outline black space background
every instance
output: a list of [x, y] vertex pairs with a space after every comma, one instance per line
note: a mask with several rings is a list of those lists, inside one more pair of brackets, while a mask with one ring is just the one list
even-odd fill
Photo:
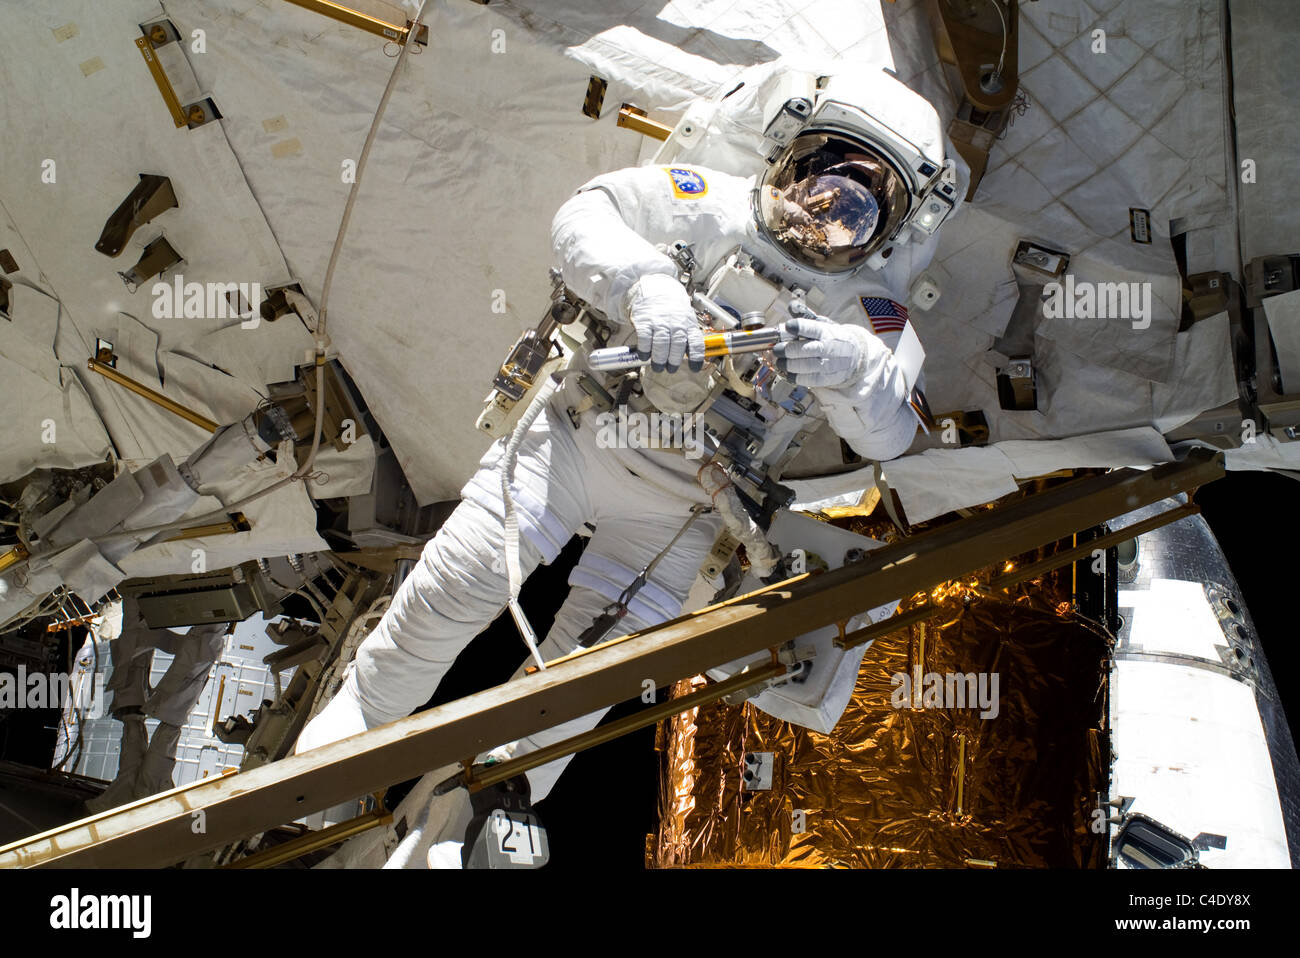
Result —
[[[1300, 482], [1273, 473], [1235, 472], [1199, 490], [1195, 497], [1223, 549], [1260, 636], [1292, 728], [1300, 711], [1300, 653], [1300, 567], [1295, 551], [1300, 545]], [[551, 793], [537, 808], [550, 836], [551, 862], [547, 869], [624, 870], [644, 868], [646, 837], [655, 827], [659, 786], [653, 727], [578, 754]], [[507, 680], [526, 654], [509, 616], [501, 617], [465, 650], [429, 704], [439, 704]], [[543, 635], [567, 593], [566, 576], [580, 553], [581, 542], [575, 539], [555, 563], [539, 568], [526, 585], [521, 597], [536, 630]], [[642, 707], [640, 699], [615, 707], [606, 720], [635, 712]]]
[[1200, 488], [1194, 497], [1221, 546], [1256, 626], [1292, 730], [1296, 730], [1300, 707], [1300, 566], [1296, 551], [1300, 544], [1300, 482], [1277, 473], [1254, 472], [1229, 472], [1223, 479]]

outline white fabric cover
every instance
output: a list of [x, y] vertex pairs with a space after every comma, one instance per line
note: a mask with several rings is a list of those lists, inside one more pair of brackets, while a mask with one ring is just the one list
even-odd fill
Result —
[[[0, 99], [0, 169], [0, 246], [9, 249], [20, 269], [13, 276], [11, 323], [0, 319], [0, 375], [13, 406], [0, 429], [0, 475], [12, 480], [37, 467], [85, 466], [111, 456], [132, 469], [166, 454], [182, 462], [209, 434], [85, 369], [98, 337], [113, 342], [120, 371], [219, 423], [234, 422], [253, 410], [270, 383], [289, 379], [312, 342], [308, 331], [293, 317], [244, 329], [239, 318], [156, 316], [151, 280], [132, 293], [116, 273], [133, 266], [147, 243], [163, 235], [185, 260], [162, 276], [164, 281], [260, 283], [263, 290], [291, 279], [275, 236], [227, 138], [227, 119], [192, 130], [176, 130], [135, 42], [141, 23], [170, 15], [186, 41], [160, 50], [160, 61], [184, 103], [211, 93], [229, 118], [221, 90], [195, 75], [225, 42], [222, 26], [188, 21], [182, 8], [152, 0], [124, 0], [109, 5], [93, 0], [17, 0], [6, 4], [0, 59], [5, 65], [5, 96]], [[209, 569], [251, 558], [324, 548], [304, 487], [294, 484], [246, 510], [254, 529], [219, 541], [179, 543], [118, 563], [129, 575], [188, 571], [193, 548], [211, 546]], [[105, 221], [138, 181], [138, 172], [169, 176], [179, 204], [137, 231], [119, 257], [111, 259], [93, 249]], [[194, 27], [207, 27], [208, 54], [193, 53], [188, 44]], [[43, 441], [43, 421], [54, 421], [56, 441]], [[221, 508], [220, 500], [207, 498], [194, 514]], [[50, 160], [55, 181], [42, 181]]]
[[[886, 463], [882, 472], [890, 487], [899, 493], [908, 521], [915, 524], [965, 506], [989, 501], [1016, 491], [1018, 479], [1026, 479], [1063, 469], [1145, 465], [1172, 460], [1173, 454], [1157, 430], [1146, 427], [1051, 441], [1011, 441], [964, 449], [930, 449]], [[790, 481], [797, 494], [792, 509], [815, 512], [828, 507], [856, 505], [873, 482], [872, 469], [815, 479]]]

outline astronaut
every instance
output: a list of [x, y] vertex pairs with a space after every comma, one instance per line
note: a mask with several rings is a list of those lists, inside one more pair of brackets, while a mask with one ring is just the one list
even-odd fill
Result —
[[[494, 443], [462, 492], [462, 501], [428, 545], [376, 629], [364, 640], [337, 695], [299, 736], [299, 753], [401, 718], [426, 701], [462, 649], [502, 611], [511, 595], [511, 551], [521, 578], [554, 559], [575, 533], [591, 537], [569, 580], [571, 590], [538, 653], [543, 661], [674, 618], [724, 528], [744, 545], [750, 564], [760, 576], [779, 571], [779, 560], [761, 534], [774, 509], [786, 504], [778, 478], [819, 428], [842, 439], [864, 460], [889, 460], [907, 450], [919, 428], [912, 383], [891, 349], [905, 328], [907, 287], [932, 254], [936, 228], [957, 204], [960, 193], [933, 107], [882, 74], [828, 82], [808, 74], [802, 96], [782, 96], [756, 145], [759, 175], [744, 175], [679, 161], [625, 169], [591, 179], [557, 211], [550, 235], [564, 285], [594, 316], [601, 347], [633, 346], [646, 366], [617, 374], [600, 371], [584, 353], [561, 386], [537, 399], [515, 441]], [[691, 459], [684, 448], [608, 448], [594, 424], [601, 407], [592, 397], [604, 397], [604, 413], [648, 410], [703, 417], [707, 455]], [[707, 333], [761, 327], [777, 327], [783, 341], [768, 353], [706, 356]], [[504, 755], [531, 751], [595, 727], [603, 713], [596, 712], [505, 746]], [[527, 773], [534, 802], [545, 796], [568, 760], [561, 759]], [[878, 118], [882, 104], [904, 118]]]
[[[179, 737], [207, 683], [209, 672], [225, 648], [225, 638], [234, 628], [222, 622], [192, 626], [183, 636], [166, 629], [150, 629], [141, 612], [137, 598], [128, 594], [123, 604], [122, 632], [110, 645], [113, 668], [107, 689], [113, 693], [112, 717], [123, 724], [118, 775], [104, 792], [85, 803], [92, 814], [172, 788], [172, 778]], [[156, 687], [149, 685], [155, 649], [173, 656], [169, 665]], [[159, 721], [151, 737], [144, 722], [151, 718]]]

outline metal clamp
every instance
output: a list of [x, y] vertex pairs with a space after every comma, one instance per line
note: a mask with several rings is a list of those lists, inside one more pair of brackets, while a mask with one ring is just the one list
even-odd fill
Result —
[[177, 128], [184, 126], [194, 129], [221, 116], [211, 98], [207, 98], [182, 106], [173, 86], [161, 64], [156, 53], [157, 49], [180, 39], [180, 35], [170, 20], [161, 20], [143, 27], [144, 34], [135, 41], [171, 115]]

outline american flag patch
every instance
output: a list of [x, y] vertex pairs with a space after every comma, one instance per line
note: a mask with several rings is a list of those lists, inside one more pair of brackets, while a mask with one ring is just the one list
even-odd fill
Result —
[[888, 298], [862, 296], [860, 302], [869, 319], [873, 332], [877, 334], [890, 333], [901, 333], [908, 322], [908, 313], [906, 308]]

